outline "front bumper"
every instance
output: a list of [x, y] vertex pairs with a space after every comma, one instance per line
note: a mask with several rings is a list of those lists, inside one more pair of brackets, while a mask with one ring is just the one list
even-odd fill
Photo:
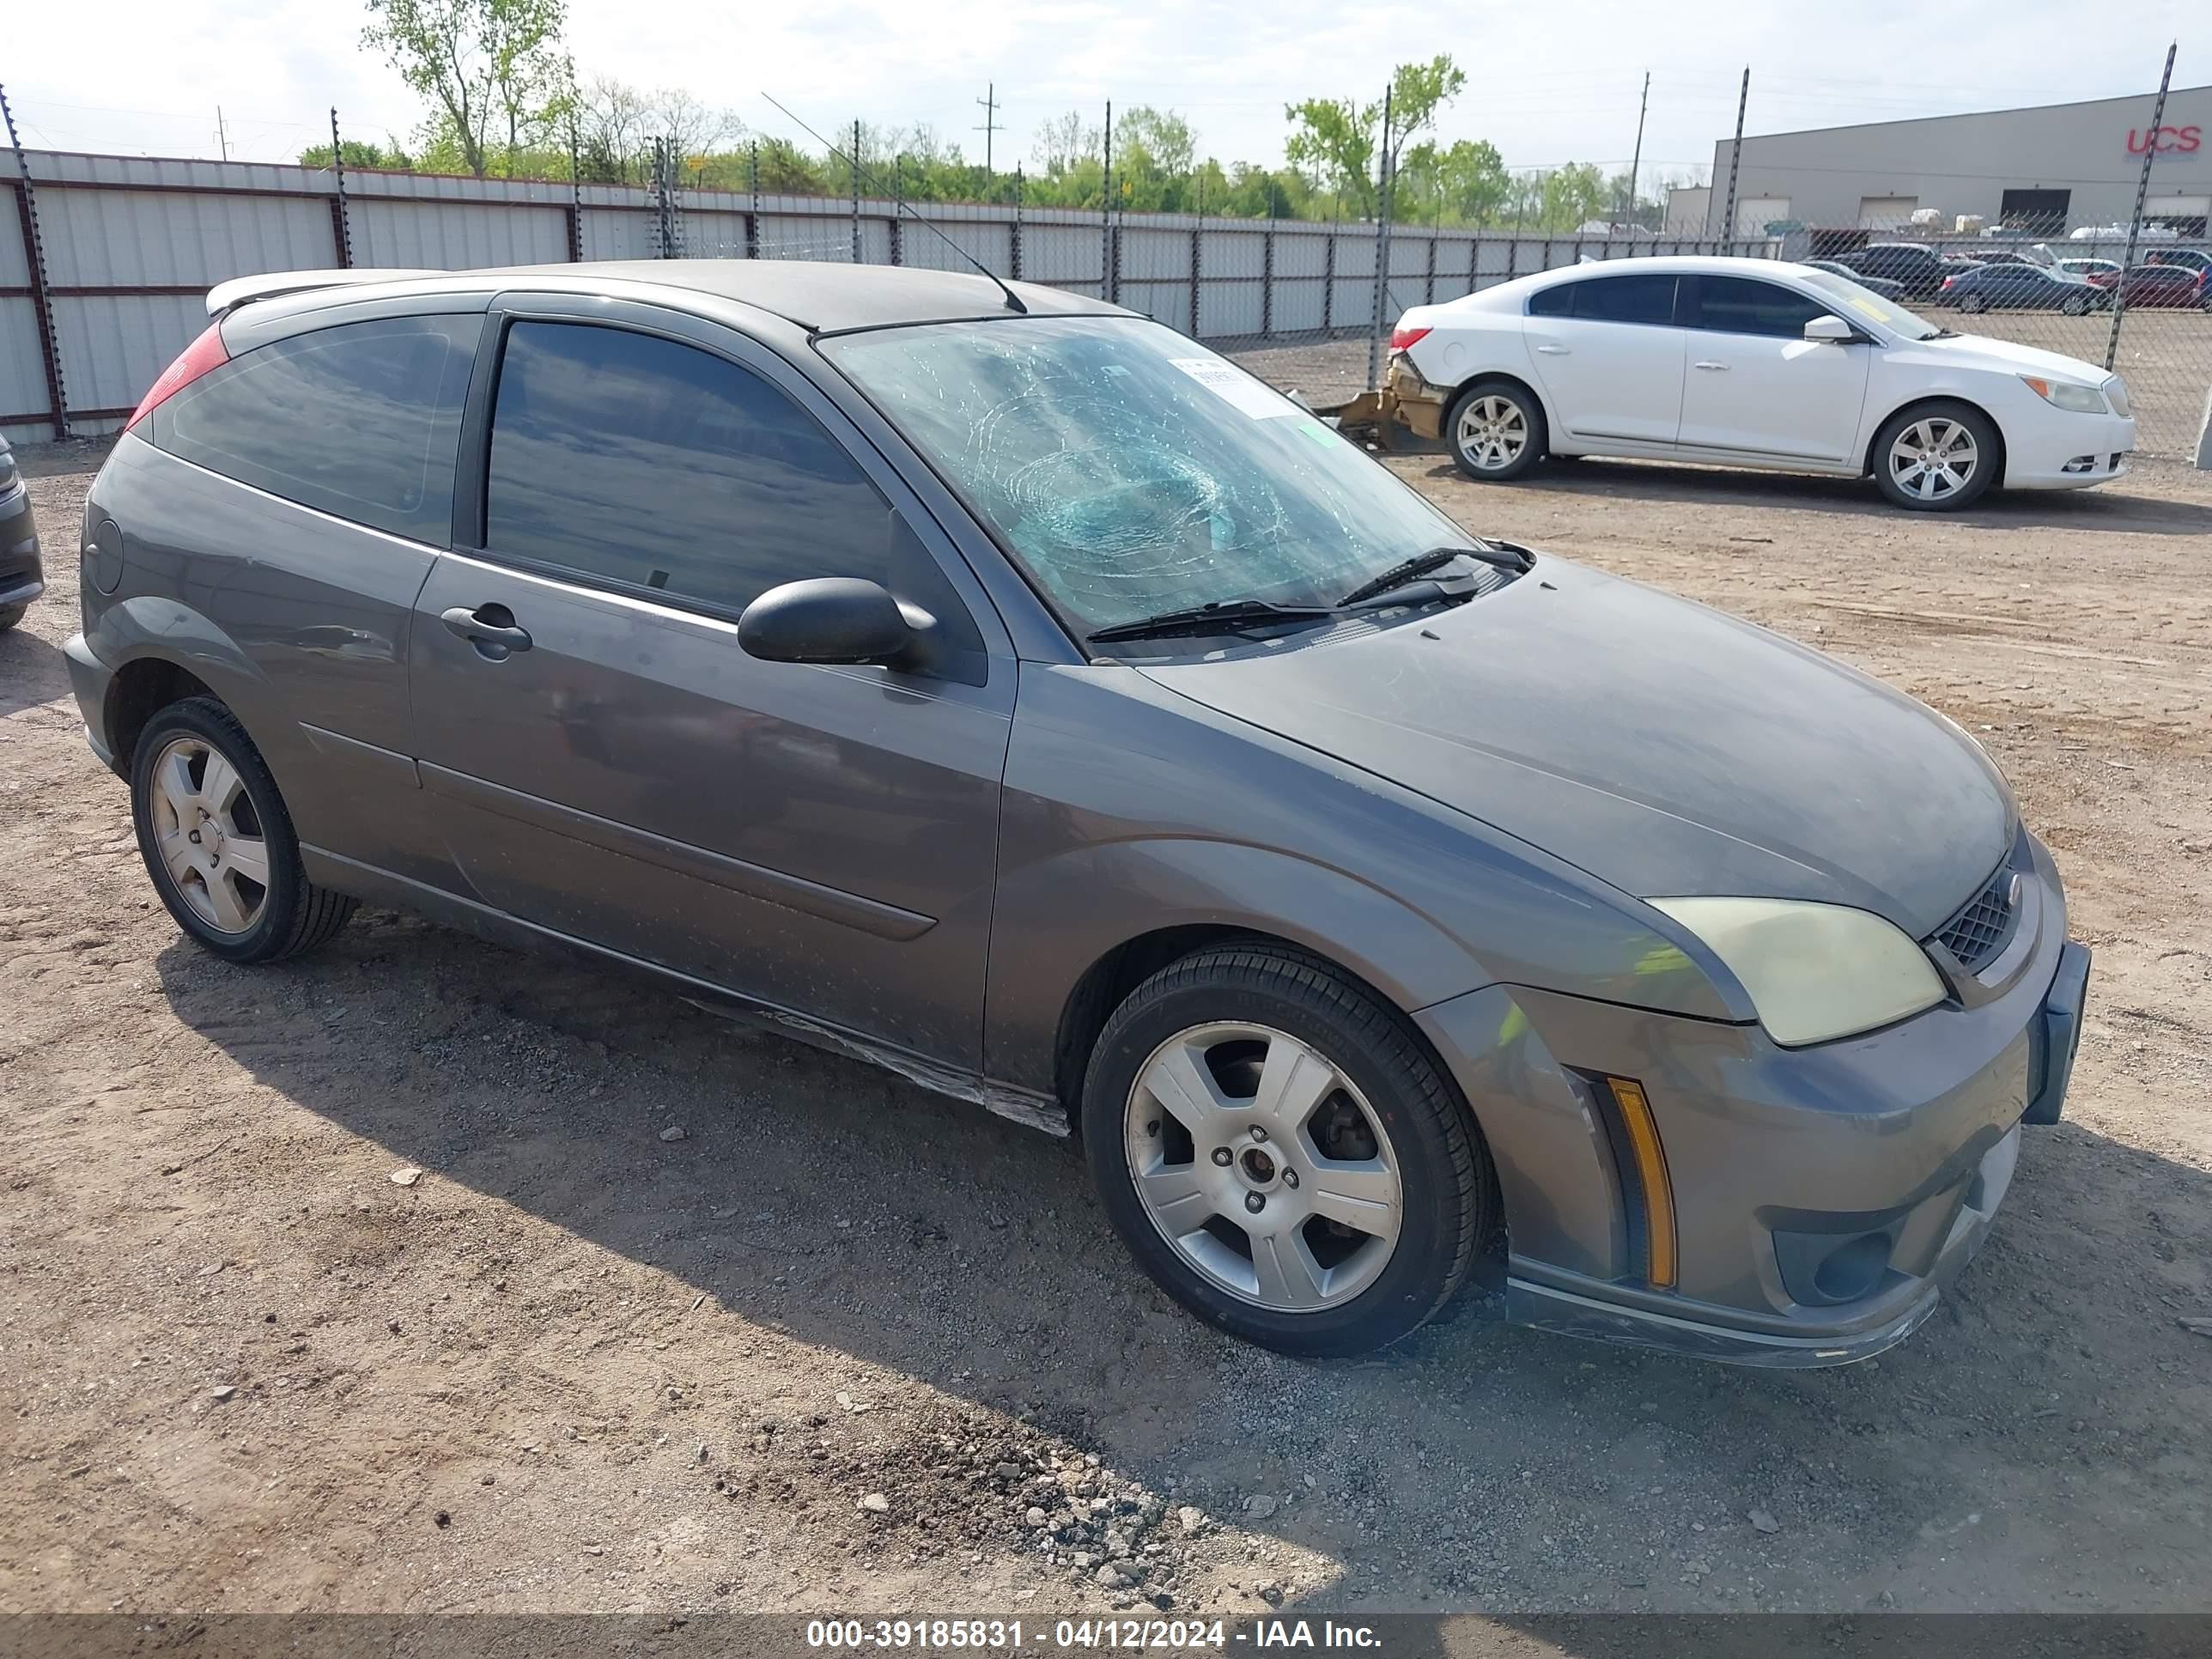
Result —
[[[1461, 1083], [1490, 1144], [1507, 1213], [1507, 1317], [1542, 1328], [1737, 1363], [1791, 1367], [1844, 1364], [1880, 1352], [1915, 1330], [1984, 1241], [2018, 1160], [2022, 1121], [2056, 1121], [2072, 1073], [2090, 953], [2064, 939], [2063, 895], [2046, 853], [2023, 837], [2021, 918], [2015, 942], [1952, 1000], [1883, 1030], [1799, 1050], [1778, 1048], [1758, 1029], [1659, 1014], [1528, 988], [1492, 986], [1424, 1011], [1417, 1017]], [[1637, 1079], [1648, 1100], [1663, 1153], [1680, 1255], [1674, 1284], [1656, 1285], [1646, 1276], [1644, 1189], [1621, 1144], [1609, 1077]]]
[[0, 494], [0, 607], [27, 603], [44, 592], [43, 572], [31, 501], [27, 489], [20, 481]]
[[2004, 486], [2008, 489], [2078, 489], [2109, 482], [2128, 473], [2137, 438], [2135, 420], [2117, 416], [2075, 415], [2038, 410], [2032, 422], [2010, 422], [2006, 431]]

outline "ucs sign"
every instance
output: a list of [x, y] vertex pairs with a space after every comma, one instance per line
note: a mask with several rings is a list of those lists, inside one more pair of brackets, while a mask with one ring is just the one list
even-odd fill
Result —
[[2202, 127], [2192, 125], [2182, 127], [2161, 126], [2147, 132], [2131, 128], [2128, 135], [2128, 150], [2130, 155], [2139, 156], [2153, 149], [2157, 153], [2189, 153], [2199, 150], [2202, 140]]

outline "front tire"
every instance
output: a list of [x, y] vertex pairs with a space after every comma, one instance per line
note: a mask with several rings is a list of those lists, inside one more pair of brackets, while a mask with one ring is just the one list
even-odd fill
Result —
[[1464, 475], [1480, 483], [1508, 482], [1521, 477], [1536, 465], [1547, 450], [1547, 434], [1541, 405], [1527, 388], [1502, 377], [1487, 377], [1471, 383], [1454, 399], [1447, 416], [1444, 431], [1455, 463]]
[[17, 625], [27, 613], [28, 604], [15, 604], [0, 607], [0, 633], [5, 633]]
[[272, 775], [234, 715], [214, 697], [195, 697], [167, 707], [150, 719], [138, 738], [132, 762], [132, 814], [139, 849], [155, 887], [178, 925], [202, 947], [234, 963], [276, 962], [321, 944], [339, 929], [356, 908], [356, 900], [319, 887], [306, 878], [294, 829]]
[[1496, 1183], [1486, 1147], [1455, 1091], [1400, 1015], [1313, 957], [1259, 942], [1208, 950], [1170, 965], [1143, 982], [1111, 1016], [1090, 1058], [1081, 1108], [1090, 1170], [1110, 1219], [1146, 1272], [1187, 1310], [1233, 1335], [1285, 1353], [1318, 1358], [1367, 1352], [1401, 1339], [1434, 1316], [1463, 1285], [1497, 1216]]
[[1963, 509], [1978, 500], [1993, 485], [2000, 467], [2001, 441], [1995, 425], [1980, 410], [1962, 403], [1939, 402], [1914, 406], [1893, 416], [1878, 432], [1872, 447], [1875, 477], [1886, 497], [1893, 504], [1916, 512]]

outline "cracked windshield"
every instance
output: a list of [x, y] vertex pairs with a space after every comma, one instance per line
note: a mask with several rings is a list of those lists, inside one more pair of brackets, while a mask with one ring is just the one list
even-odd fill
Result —
[[1326, 605], [1401, 560], [1468, 538], [1322, 422], [1234, 366], [1163, 326], [1136, 319], [1036, 318], [881, 331], [825, 342], [825, 349], [951, 483], [996, 537], [1087, 632], [1206, 603], [1259, 599], [1290, 605]]

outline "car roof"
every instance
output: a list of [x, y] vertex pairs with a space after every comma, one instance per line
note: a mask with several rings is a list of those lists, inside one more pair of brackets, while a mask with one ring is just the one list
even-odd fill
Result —
[[[817, 333], [934, 322], [1002, 318], [1009, 314], [1005, 289], [991, 278], [969, 271], [827, 262], [743, 259], [656, 259], [552, 264], [434, 273], [395, 270], [390, 280], [412, 292], [495, 292], [541, 283], [564, 291], [653, 288], [750, 307]], [[1009, 283], [1030, 315], [1133, 315], [1110, 303], [1026, 283]], [[305, 298], [304, 289], [334, 302], [372, 297], [380, 286], [372, 273], [353, 271], [342, 287], [308, 281], [288, 289], [269, 278], [272, 292]], [[305, 280], [325, 273], [296, 273]]]
[[1811, 273], [1809, 266], [1801, 263], [1746, 256], [1682, 255], [1625, 258], [1613, 260], [1596, 260], [1530, 274], [1510, 283], [1477, 291], [1486, 295], [1509, 288], [1516, 292], [1525, 292], [1559, 283], [1602, 276], [1693, 274], [1802, 276]]

